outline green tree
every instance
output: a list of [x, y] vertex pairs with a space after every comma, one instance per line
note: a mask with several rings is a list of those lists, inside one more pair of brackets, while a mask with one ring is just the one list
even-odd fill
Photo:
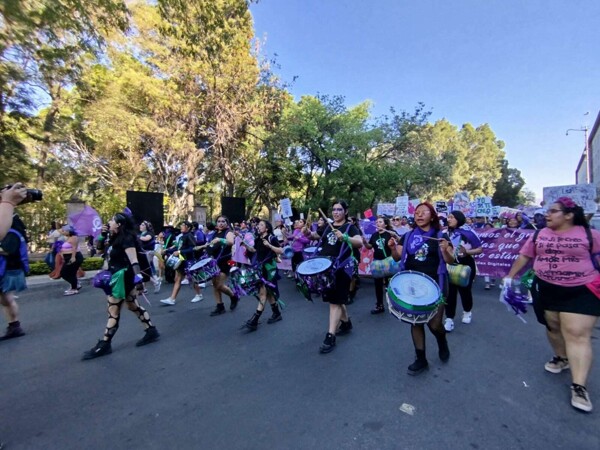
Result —
[[495, 184], [495, 191], [492, 198], [493, 205], [513, 207], [523, 203], [520, 194], [522, 189], [525, 184], [525, 180], [523, 179], [519, 170], [515, 168], [510, 168], [507, 159], [501, 159], [501, 176]]

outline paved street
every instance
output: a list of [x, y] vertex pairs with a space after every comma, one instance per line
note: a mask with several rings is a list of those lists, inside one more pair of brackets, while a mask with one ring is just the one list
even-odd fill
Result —
[[[161, 295], [149, 294], [151, 316], [163, 336], [158, 343], [136, 349], [135, 342], [143, 335], [141, 324], [125, 309], [119, 330], [113, 342], [113, 354], [92, 361], [80, 362], [82, 352], [92, 347], [101, 335], [106, 321], [105, 301], [101, 291], [86, 284], [79, 296], [63, 297], [64, 284], [38, 285], [20, 296], [21, 320], [28, 336], [0, 343], [0, 406], [0, 440], [7, 449], [329, 449], [600, 449], [600, 365], [596, 361], [588, 386], [597, 410], [588, 416], [570, 408], [569, 373], [555, 375], [544, 372], [543, 365], [552, 355], [541, 328], [530, 313], [524, 325], [498, 301], [499, 290], [484, 291], [480, 281], [475, 290], [476, 304], [471, 325], [458, 324], [449, 337], [451, 360], [445, 365], [439, 362], [434, 338], [427, 333], [430, 370], [418, 377], [407, 376], [406, 367], [414, 360], [409, 327], [388, 315], [370, 316], [375, 288], [370, 280], [364, 280], [356, 302], [349, 307], [355, 328], [350, 335], [338, 338], [338, 347], [328, 356], [317, 353], [326, 331], [328, 307], [319, 300], [311, 304], [296, 294], [290, 279], [280, 283], [287, 306], [282, 322], [267, 326], [268, 310], [257, 332], [247, 334], [238, 328], [255, 310], [256, 300], [246, 297], [235, 312], [209, 318], [213, 304], [211, 289], [205, 291], [205, 301], [191, 305], [192, 290], [185, 286], [175, 307], [160, 307], [158, 301], [168, 295], [171, 285], [163, 286]], [[594, 345], [597, 358], [600, 330], [595, 331]]]

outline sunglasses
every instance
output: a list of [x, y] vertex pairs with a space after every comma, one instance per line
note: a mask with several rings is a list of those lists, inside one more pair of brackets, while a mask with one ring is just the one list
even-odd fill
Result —
[[560, 212], [564, 212], [563, 211], [562, 209], [549, 209], [548, 208], [547, 213], [552, 214]]

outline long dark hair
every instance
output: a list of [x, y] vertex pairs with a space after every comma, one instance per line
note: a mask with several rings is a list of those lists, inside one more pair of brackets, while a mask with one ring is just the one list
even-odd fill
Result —
[[343, 200], [339, 199], [335, 201], [334, 201], [331, 206], [332, 207], [337, 204], [341, 205], [344, 210], [344, 212], [345, 220], [348, 221], [348, 210], [349, 208], [347, 202]]
[[393, 228], [391, 225], [390, 220], [388, 217], [381, 215], [376, 218], [378, 219], [382, 219], [384, 222], [385, 230], [393, 230]]
[[556, 200], [556, 203], [562, 204], [564, 214], [573, 213], [574, 217], [573, 220], [573, 224], [577, 226], [582, 226], [585, 228], [590, 228], [589, 224], [586, 219], [583, 207], [578, 205], [569, 197], [561, 197]]
[[274, 230], [273, 226], [268, 220], [264, 219], [263, 219], [259, 221], [259, 223], [262, 222], [265, 224], [267, 235], [267, 239], [272, 235], [273, 235]]
[[126, 240], [129, 235], [137, 245], [137, 233], [135, 228], [135, 224], [132, 217], [128, 215], [121, 213], [117, 213], [114, 217], [115, 222], [120, 225], [117, 231], [111, 238], [111, 244], [114, 246], [118, 246], [122, 247], [125, 240]]

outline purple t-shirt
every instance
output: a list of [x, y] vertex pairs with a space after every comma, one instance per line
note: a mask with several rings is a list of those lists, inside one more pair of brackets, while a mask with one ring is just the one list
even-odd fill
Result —
[[[590, 256], [589, 243], [585, 230], [582, 226], [575, 226], [565, 231], [556, 232], [548, 228], [542, 229], [538, 234], [534, 249], [533, 234], [529, 237], [519, 253], [530, 258], [534, 258], [533, 268], [537, 276], [544, 281], [561, 286], [578, 286], [592, 282], [598, 274], [594, 267]], [[591, 229], [593, 240], [592, 253], [600, 252], [600, 232]]]

